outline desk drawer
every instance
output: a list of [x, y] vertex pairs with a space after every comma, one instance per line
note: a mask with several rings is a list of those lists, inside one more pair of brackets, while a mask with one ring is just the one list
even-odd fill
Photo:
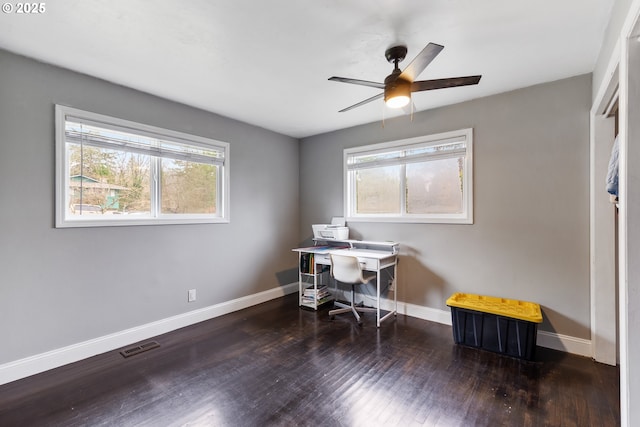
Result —
[[379, 261], [377, 259], [369, 258], [364, 258], [358, 257], [358, 259], [361, 265], [364, 270], [373, 271], [377, 271], [378, 269], [378, 265]]
[[314, 253], [314, 261], [316, 264], [329, 265], [331, 264], [330, 256], [327, 252], [327, 254]]

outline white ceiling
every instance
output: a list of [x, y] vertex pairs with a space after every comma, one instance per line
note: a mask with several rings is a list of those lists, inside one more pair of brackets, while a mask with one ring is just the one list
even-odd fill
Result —
[[380, 100], [341, 114], [339, 110], [381, 92], [373, 88], [328, 81], [330, 75], [382, 82], [393, 68], [384, 57], [384, 50], [397, 43], [408, 46], [407, 59], [399, 65], [402, 69], [430, 41], [446, 47], [420, 76], [419, 80], [482, 74], [480, 85], [417, 93], [412, 96], [416, 110], [424, 110], [593, 71], [614, 0], [267, 0], [58, 0], [45, 2], [46, 12], [39, 15], [0, 14], [0, 44], [1, 48], [239, 120], [294, 137], [304, 137], [391, 117]]

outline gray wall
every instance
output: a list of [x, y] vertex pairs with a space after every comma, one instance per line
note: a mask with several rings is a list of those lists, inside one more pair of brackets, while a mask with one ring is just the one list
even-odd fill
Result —
[[[0, 364], [76, 343], [279, 286], [295, 280], [298, 276], [287, 273], [297, 263], [290, 249], [298, 243], [299, 200], [298, 181], [299, 142], [295, 139], [89, 77], [0, 51], [0, 268]], [[145, 226], [54, 229], [54, 107], [56, 103], [229, 142], [231, 159], [231, 224]], [[195, 303], [187, 303], [187, 290], [196, 287], [198, 298]]]
[[412, 304], [446, 310], [445, 300], [454, 292], [474, 293], [533, 301], [541, 304], [545, 320], [539, 329], [586, 339], [590, 337], [589, 254], [589, 113], [591, 98], [591, 75], [584, 75], [416, 114], [412, 122], [406, 117], [386, 121], [383, 129], [380, 122], [303, 139], [301, 143], [301, 236], [310, 236], [310, 224], [326, 222], [329, 217], [343, 214], [343, 149], [351, 147], [470, 127], [474, 128], [474, 225], [351, 223], [351, 236], [373, 240], [395, 240], [402, 244], [399, 272], [399, 299]]

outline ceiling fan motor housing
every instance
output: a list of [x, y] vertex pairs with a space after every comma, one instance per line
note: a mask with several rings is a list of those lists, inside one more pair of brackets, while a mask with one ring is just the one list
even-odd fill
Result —
[[384, 101], [386, 102], [390, 99], [403, 96], [410, 99], [411, 95], [411, 82], [399, 77], [400, 71], [395, 71], [385, 78]]

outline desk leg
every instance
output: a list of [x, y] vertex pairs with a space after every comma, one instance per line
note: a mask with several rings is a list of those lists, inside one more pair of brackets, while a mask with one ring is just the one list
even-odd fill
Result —
[[393, 283], [394, 287], [394, 316], [398, 317], [397, 316], [397, 295], [398, 291], [397, 270], [397, 266], [398, 260], [396, 257], [396, 260], [394, 264]]
[[392, 316], [397, 317], [397, 280], [396, 276], [397, 272], [397, 263], [394, 267], [394, 278], [393, 276], [394, 284], [394, 305], [393, 309], [386, 314], [381, 318], [380, 315], [380, 276], [381, 270], [378, 271], [377, 286], [377, 326], [380, 327], [380, 324], [388, 318]]
[[377, 300], [376, 315], [377, 327], [379, 328], [381, 323], [380, 316], [380, 283], [381, 271], [382, 270], [378, 269], [377, 274], [377, 297], [376, 302]]
[[298, 252], [299, 256], [298, 261], [298, 268], [299, 278], [298, 282], [299, 286], [299, 305], [300, 307], [304, 304], [302, 304], [303, 300], [302, 298], [303, 294], [303, 280], [301, 268], [302, 252]]

